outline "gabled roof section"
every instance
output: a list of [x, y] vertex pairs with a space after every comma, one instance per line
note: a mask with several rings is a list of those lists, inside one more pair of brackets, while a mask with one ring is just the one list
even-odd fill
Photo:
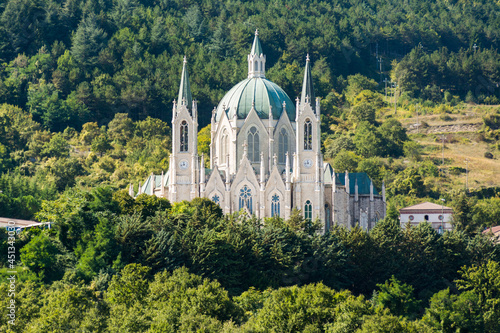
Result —
[[260, 42], [258, 36], [258, 30], [255, 31], [255, 36], [253, 44], [251, 50], [250, 54], [253, 55], [259, 55], [263, 54], [263, 50]]
[[424, 211], [429, 210], [452, 210], [452, 208], [443, 205], [431, 203], [432, 202], [426, 202], [407, 207], [400, 209], [400, 212], [404, 212], [406, 210], [412, 210], [410, 211], [420, 210]]
[[161, 175], [155, 175], [153, 174], [149, 176], [142, 186], [142, 193], [150, 194], [151, 192], [151, 187], [154, 181], [155, 186], [154, 187], [155, 189], [160, 188], [161, 180]]
[[179, 107], [182, 103], [183, 99], [187, 100], [186, 101], [186, 105], [189, 110], [191, 110], [192, 104], [192, 97], [190, 85], [189, 81], [189, 77], [187, 69], [187, 61], [185, 56], [184, 56], [182, 73], [181, 75], [181, 79], [177, 104]]
[[[356, 182], [357, 180], [358, 190], [358, 195], [370, 195], [370, 184], [371, 180], [366, 173], [349, 173], [350, 195], [354, 195]], [[335, 173], [336, 177], [336, 184], [339, 185], [345, 186], [345, 173]], [[374, 195], [380, 195], [374, 185], [373, 192]]]
[[327, 184], [332, 184], [333, 182], [333, 169], [329, 163], [328, 162], [324, 162], [323, 164], [324, 174], [324, 183]]
[[313, 87], [313, 83], [310, 68], [310, 62], [309, 55], [307, 55], [306, 60], [306, 64], [303, 82], [302, 88], [301, 99], [300, 101], [301, 105], [304, 105], [307, 96], [312, 109], [315, 111], [315, 96]]

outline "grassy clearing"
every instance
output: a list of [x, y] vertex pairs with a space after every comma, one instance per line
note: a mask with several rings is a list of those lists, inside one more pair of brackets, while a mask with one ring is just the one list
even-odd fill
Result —
[[[466, 138], [472, 133], [455, 133], [452, 140], [457, 142], [449, 142], [445, 143], [444, 154], [445, 164], [443, 169], [448, 170], [452, 167], [466, 168], [466, 159], [469, 160], [468, 166], [469, 172], [469, 188], [492, 187], [500, 186], [500, 162], [499, 160], [500, 154], [499, 150], [493, 151], [494, 159], [489, 159], [484, 157], [484, 153], [490, 150], [490, 144], [480, 141], [479, 142]], [[413, 138], [424, 146], [425, 157], [437, 160], [441, 160], [442, 156], [442, 143], [436, 140], [436, 135], [421, 136]], [[466, 179], [465, 173], [457, 175], [449, 175], [451, 183], [448, 184], [453, 188], [464, 188]]]

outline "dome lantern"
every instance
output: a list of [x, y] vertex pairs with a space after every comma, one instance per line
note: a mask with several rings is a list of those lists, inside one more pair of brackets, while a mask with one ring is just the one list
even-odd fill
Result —
[[247, 58], [248, 62], [248, 78], [255, 78], [253, 77], [261, 78], [265, 78], [265, 66], [266, 58], [263, 52], [258, 36], [258, 30], [255, 31], [255, 36], [251, 51]]

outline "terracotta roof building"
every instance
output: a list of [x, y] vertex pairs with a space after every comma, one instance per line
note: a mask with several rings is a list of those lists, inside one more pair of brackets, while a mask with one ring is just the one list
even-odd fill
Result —
[[498, 226], [488, 228], [483, 231], [483, 234], [490, 235], [491, 235], [497, 239], [497, 243], [500, 243], [500, 225]]
[[418, 225], [419, 223], [426, 222], [430, 223], [435, 230], [441, 233], [447, 230], [451, 230], [452, 228], [451, 220], [453, 215], [453, 210], [449, 207], [428, 202], [406, 207], [400, 210], [400, 222], [402, 227], [409, 223], [411, 225]]

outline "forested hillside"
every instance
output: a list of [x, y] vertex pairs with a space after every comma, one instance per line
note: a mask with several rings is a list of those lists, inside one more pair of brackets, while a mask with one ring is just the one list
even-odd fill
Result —
[[500, 75], [500, 57], [497, 51], [499, 46], [500, 6], [494, 1], [347, 1], [206, 1], [68, 0], [11, 0], [2, 2], [0, 24], [0, 102], [16, 105], [29, 111], [35, 120], [52, 130], [61, 131], [70, 126], [79, 130], [85, 122], [97, 120], [99, 125], [107, 124], [115, 113], [128, 113], [133, 120], [141, 120], [149, 116], [168, 121], [179, 80], [182, 56], [188, 56], [194, 96], [199, 100], [201, 125], [208, 124], [211, 110], [230, 87], [246, 76], [246, 58], [254, 30], [258, 28], [268, 62], [268, 77], [286, 90], [293, 100], [299, 92], [305, 56], [308, 51], [314, 63], [313, 74], [317, 80], [316, 95], [326, 99], [329, 94], [344, 91], [347, 76], [358, 73], [381, 80], [393, 69], [392, 78], [409, 98], [415, 97], [440, 102], [445, 90], [464, 99], [470, 91], [469, 99], [494, 103], [498, 102]]
[[[496, 1], [375, 1], [336, 1], [8, 0], [0, 2], [0, 216], [54, 222], [51, 230], [30, 229], [16, 236], [17, 293], [16, 324], [8, 330], [6, 320], [1, 322], [0, 331], [11, 332], [391, 332], [500, 332], [500, 245], [481, 231], [500, 223], [500, 54], [500, 3]], [[198, 152], [209, 155], [211, 110], [232, 86], [247, 76], [247, 57], [256, 28], [266, 56], [266, 76], [283, 88], [293, 100], [300, 93], [306, 54], [310, 54], [316, 96], [321, 98], [323, 156], [337, 171], [366, 172], [380, 191], [383, 181], [387, 189], [387, 216], [372, 231], [335, 227], [325, 235], [317, 233], [319, 221], [306, 221], [299, 210], [287, 221], [278, 218], [262, 220], [239, 214], [224, 217], [219, 206], [206, 199], [176, 203], [143, 194], [133, 199], [126, 190], [131, 182], [135, 188], [150, 174], [168, 171], [171, 142], [170, 125], [172, 101], [177, 97], [183, 56], [187, 56], [193, 97], [199, 101], [200, 125]], [[398, 208], [426, 201], [444, 203], [454, 209], [454, 231], [439, 235], [429, 225], [400, 229]], [[3, 277], [7, 272], [8, 234], [0, 228]], [[6, 318], [8, 297], [0, 298], [2, 318]], [[0, 294], [7, 294], [9, 286], [2, 277]]]

